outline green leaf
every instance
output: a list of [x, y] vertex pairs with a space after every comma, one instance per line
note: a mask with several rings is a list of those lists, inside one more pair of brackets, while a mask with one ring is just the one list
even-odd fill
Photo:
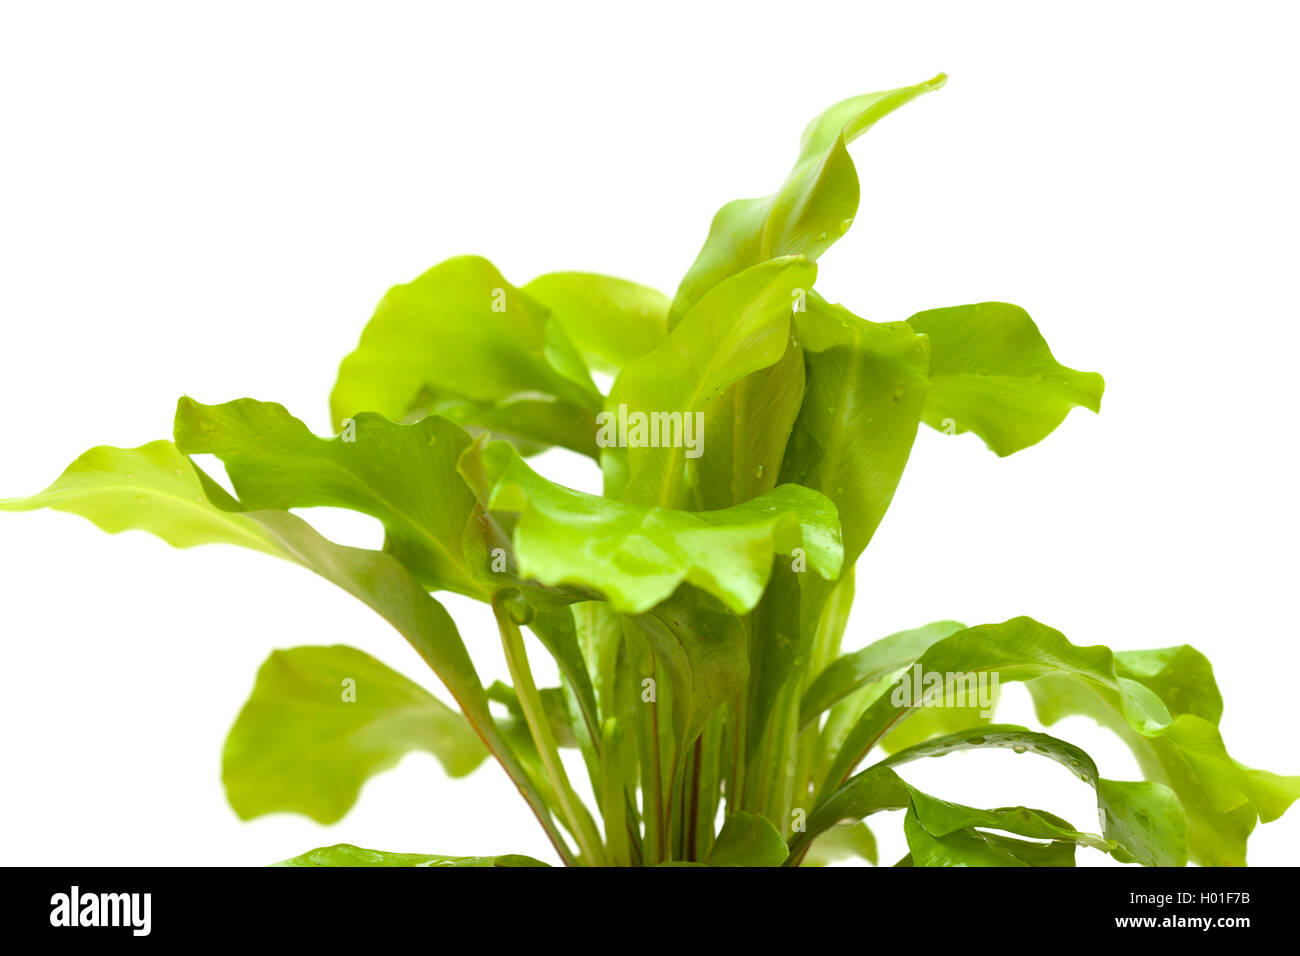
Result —
[[923, 419], [934, 428], [951, 433], [976, 432], [998, 456], [1006, 456], [1040, 441], [1059, 425], [1073, 406], [1081, 406], [1098, 413], [1104, 385], [1101, 375], [1076, 371], [1059, 364], [1028, 314], [1017, 306], [994, 302], [918, 312], [907, 323], [930, 339], [930, 388]]
[[[928, 867], [960, 866], [965, 867], [1069, 867], [1074, 865], [1074, 843], [1066, 841], [1055, 841], [1045, 844], [1024, 841], [971, 829], [960, 829], [937, 835], [929, 831], [914, 807], [909, 806], [904, 822], [904, 830], [910, 852], [910, 865]], [[1040, 812], [1015, 807], [1006, 813], [1005, 822], [1015, 826], [1021, 814], [1033, 815]]]
[[[680, 507], [684, 488], [698, 483], [698, 460], [712, 453], [699, 439], [708, 437], [708, 424], [701, 430], [697, 422], [723, 414], [727, 431], [734, 427], [734, 411], [714, 401], [743, 377], [777, 363], [788, 350], [794, 290], [810, 288], [817, 272], [814, 264], [800, 257], [788, 257], [759, 264], [714, 287], [658, 346], [625, 368], [614, 384], [606, 401], [597, 442], [601, 445], [607, 495], [645, 506]], [[639, 432], [636, 415], [644, 418]]]
[[[909, 787], [910, 801], [908, 813], [930, 836], [941, 838], [965, 832], [969, 834], [982, 829], [1003, 831], [1034, 839], [1062, 842], [1070, 846], [1067, 865], [1074, 865], [1073, 847], [1079, 844], [1105, 850], [1105, 842], [1092, 835], [1078, 831], [1064, 819], [1044, 811], [1021, 806], [982, 810], [938, 799]], [[915, 846], [911, 846], [909, 833], [909, 845], [916, 865], [934, 865], [922, 861]]]
[[[941, 675], [943, 694], [962, 676], [996, 672], [1000, 682], [1032, 679], [1048, 674], [1060, 674], [1114, 690], [1129, 721], [1145, 733], [1158, 735], [1168, 727], [1172, 718], [1155, 694], [1137, 682], [1117, 677], [1111, 652], [1106, 647], [1076, 647], [1058, 632], [1024, 616], [998, 624], [984, 625], [958, 632], [932, 645], [919, 659], [916, 665], [924, 675]], [[885, 693], [874, 701], [860, 717], [831, 766], [823, 786], [833, 789], [846, 779], [851, 771], [884, 736], [922, 705], [914, 693], [895, 703], [895, 693]], [[896, 686], [913, 682], [909, 671]]]
[[240, 511], [241, 505], [213, 482], [170, 442], [159, 441], [134, 449], [100, 447], [83, 454], [45, 491], [26, 499], [0, 500], [0, 511], [49, 507], [81, 514], [111, 534], [130, 529], [145, 530], [178, 547], [221, 542], [245, 546], [292, 561], [320, 575], [371, 607], [400, 632], [438, 675], [480, 737], [517, 784], [563, 857], [568, 853], [544, 801], [492, 721], [485, 692], [453, 621], [439, 602], [434, 601], [400, 561], [386, 553], [337, 545], [320, 536], [305, 522], [288, 512], [273, 510]]
[[800, 728], [806, 726], [844, 697], [856, 690], [910, 667], [922, 653], [939, 640], [965, 629], [965, 625], [952, 621], [941, 621], [889, 635], [859, 650], [839, 657], [815, 678], [804, 693], [801, 705]]
[[[1137, 862], [1145, 866], [1184, 866], [1187, 861], [1187, 824], [1185, 814], [1174, 792], [1160, 783], [1114, 781], [1101, 778], [1095, 762], [1082, 749], [1052, 736], [1012, 725], [995, 725], [933, 739], [894, 754], [880, 764], [895, 767], [911, 761], [969, 749], [1010, 749], [1018, 753], [1032, 753], [1059, 763], [1096, 791], [1103, 838], [1079, 842], [1110, 853], [1122, 862]], [[1015, 830], [1023, 835], [1035, 836], [1023, 830]]]
[[1114, 652], [1117, 675], [1140, 682], [1156, 693], [1175, 716], [1187, 712], [1217, 725], [1223, 713], [1223, 701], [1215, 680], [1210, 660], [1189, 644], [1160, 649]]
[[1188, 816], [1174, 791], [1162, 784], [1149, 781], [1120, 781], [1097, 778], [1097, 786], [1105, 836], [1113, 841], [1111, 855], [1122, 862], [1133, 862], [1146, 866], [1184, 866], [1188, 860]]
[[789, 437], [803, 401], [806, 379], [803, 349], [791, 338], [783, 355], [773, 364], [748, 375], [732, 385], [710, 404], [704, 419], [704, 447], [709, 451], [695, 462], [694, 481], [688, 492], [694, 510], [714, 510], [738, 504], [770, 491], [778, 481]]
[[836, 504], [842, 523], [846, 565], [852, 565], [869, 542], [889, 506], [909, 455], [919, 424], [928, 386], [927, 371], [929, 358], [926, 340], [905, 323], [878, 324], [865, 321], [842, 307], [810, 295], [805, 312], [796, 314], [796, 326], [807, 364], [807, 390], [787, 448], [780, 481], [798, 483], [822, 492]]
[[1245, 866], [1247, 838], [1259, 822], [1268, 822], [1281, 816], [1300, 794], [1300, 776], [1282, 776], [1244, 766], [1230, 757], [1216, 725], [1222, 704], [1207, 660], [1192, 648], [1184, 646], [1153, 651], [1125, 652], [1114, 657], [1120, 681], [1158, 694], [1173, 716], [1169, 724], [1156, 733], [1145, 732], [1126, 715], [1123, 700], [1113, 689], [1050, 675], [1028, 683], [1038, 718], [1048, 725], [1070, 714], [1089, 716], [1121, 738], [1131, 748], [1146, 778], [1169, 785], [1187, 812], [1188, 843], [1192, 860], [1204, 866]]
[[[927, 830], [939, 837], [963, 828], [985, 825], [1036, 838], [1065, 839], [1110, 853], [1122, 862], [1138, 862], [1145, 866], [1183, 866], [1187, 861], [1187, 827], [1185, 815], [1174, 793], [1162, 784], [1149, 782], [1122, 782], [1102, 779], [1092, 758], [1081, 749], [1058, 738], [1011, 725], [998, 725], [932, 739], [897, 753], [851, 778], [818, 806], [808, 818], [805, 833], [791, 841], [792, 857], [797, 857], [804, 845], [840, 821], [857, 819], [883, 809], [895, 809], [904, 803], [903, 787], [908, 789], [913, 807], [921, 806], [916, 791], [904, 784], [892, 769], [908, 762], [969, 749], [1006, 749], [1043, 756], [1060, 764], [1096, 790], [1103, 836], [1073, 832], [1039, 832], [1015, 826], [979, 822], [978, 815], [991, 812], [960, 808], [959, 818], [944, 829], [935, 828], [922, 812]], [[1018, 819], [1013, 813], [1004, 823]]]
[[855, 775], [818, 804], [808, 816], [803, 830], [795, 833], [789, 841], [790, 859], [797, 862], [812, 841], [838, 824], [848, 821], [856, 822], [879, 811], [906, 808], [909, 802], [909, 787], [887, 762], [880, 762]]
[[482, 598], [485, 594], [478, 570], [469, 566], [464, 549], [465, 528], [477, 503], [473, 492], [460, 476], [456, 464], [471, 440], [460, 427], [435, 416], [410, 425], [396, 424], [372, 413], [359, 413], [347, 433], [328, 439], [318, 437], [281, 405], [245, 399], [219, 405], [204, 405], [184, 397], [178, 404], [175, 421], [176, 446], [188, 454], [210, 453], [220, 458], [245, 509], [284, 510], [325, 505], [352, 509], [380, 519], [386, 530], [386, 549], [401, 559], [429, 589], [447, 589]]
[[738, 812], [730, 815], [726, 820], [707, 859], [707, 865], [714, 867], [778, 867], [787, 859], [788, 851], [785, 843], [776, 827], [765, 818], [757, 814]]
[[279, 867], [547, 867], [546, 863], [521, 855], [506, 855], [491, 857], [461, 857], [389, 852], [365, 849], [348, 844], [338, 844], [333, 846], [317, 848], [301, 855], [272, 865]]
[[724, 205], [714, 217], [707, 240], [676, 293], [670, 313], [670, 326], [676, 324], [712, 287], [754, 265], [781, 256], [799, 254], [815, 260], [847, 231], [859, 207], [859, 181], [846, 145], [892, 111], [924, 93], [941, 87], [947, 78], [941, 75], [916, 86], [852, 97], [829, 108], [810, 123], [803, 133], [798, 159], [779, 191], [764, 198], [736, 200]]
[[626, 280], [585, 272], [560, 272], [540, 276], [522, 287], [525, 294], [548, 309], [592, 370], [614, 375], [652, 349], [667, 335], [667, 314], [671, 300], [660, 291]]
[[760, 599], [776, 554], [789, 554], [796, 546], [805, 549], [808, 565], [827, 579], [839, 573], [841, 556], [835, 511], [825, 498], [803, 487], [783, 486], [734, 508], [698, 513], [643, 507], [582, 493], [551, 483], [529, 468], [510, 444], [479, 442], [463, 455], [461, 469], [494, 511], [519, 513], [512, 540], [521, 575], [549, 586], [568, 585], [592, 588], [603, 594], [617, 611], [636, 614], [650, 610], [687, 581], [710, 593], [738, 614], [749, 610]]
[[593, 455], [594, 415], [600, 408], [600, 397], [580, 357], [558, 321], [528, 295], [510, 285], [488, 260], [473, 256], [448, 259], [411, 282], [389, 290], [363, 332], [359, 346], [343, 360], [330, 402], [335, 426], [365, 410], [396, 420], [435, 410], [463, 424], [481, 426], [507, 437], [513, 434], [544, 444], [557, 444]]
[[397, 764], [405, 754], [420, 749], [434, 754], [451, 777], [465, 776], [486, 758], [487, 750], [466, 720], [420, 687], [364, 652], [343, 645], [299, 647], [274, 652], [260, 668], [254, 688], [229, 734], [223, 756], [223, 780], [230, 803], [243, 820], [274, 812], [300, 812], [321, 823], [335, 823], [355, 803], [363, 783], [370, 777]]

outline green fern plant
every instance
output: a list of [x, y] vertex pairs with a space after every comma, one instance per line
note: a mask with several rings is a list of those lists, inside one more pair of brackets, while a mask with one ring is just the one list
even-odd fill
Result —
[[[470, 773], [489, 756], [501, 764], [566, 865], [792, 866], [876, 853], [868, 816], [901, 809], [910, 865], [1072, 866], [1078, 846], [1144, 865], [1241, 865], [1254, 824], [1279, 817], [1300, 792], [1300, 779], [1242, 767], [1228, 755], [1217, 728], [1222, 706], [1208, 661], [1190, 646], [1122, 652], [1074, 643], [1027, 617], [974, 627], [941, 621], [841, 653], [857, 561], [886, 512], [921, 422], [951, 433], [973, 432], [1002, 457], [1041, 441], [1077, 406], [1099, 411], [1102, 377], [1061, 366], [1024, 310], [995, 302], [922, 312], [903, 322], [871, 323], [815, 293], [816, 259], [846, 232], [857, 211], [860, 185], [846, 145], [892, 111], [943, 83], [943, 76], [913, 87], [855, 97], [829, 108], [805, 129], [795, 167], [773, 195], [725, 204], [673, 299], [635, 283], [581, 272], [544, 275], [516, 289], [484, 258], [457, 257], [388, 292], [340, 370], [331, 403], [337, 437], [320, 438], [279, 405], [244, 399], [216, 406], [180, 400], [173, 441], [87, 451], [41, 494], [0, 502], [5, 511], [51, 508], [81, 514], [108, 532], [143, 529], [178, 547], [232, 543], [301, 564], [378, 611], [420, 653], [454, 700], [454, 709], [356, 648], [304, 646], [271, 654], [225, 745], [223, 775], [230, 802], [242, 818], [286, 810], [334, 823], [354, 804], [365, 780], [416, 749], [434, 753], [451, 777]], [[933, 798], [905, 782], [907, 763], [963, 749], [1007, 748], [1065, 765], [1096, 794], [1101, 832], [1087, 832], [1040, 808], [970, 808]], [[1050, 734], [993, 722], [989, 682], [1025, 681], [1045, 725], [1072, 713], [1093, 717], [1132, 747], [1146, 780], [1105, 780], [1085, 751]], [[486, 688], [436, 591], [452, 591], [491, 605], [511, 678]], [[343, 843], [285, 861], [290, 865], [537, 865], [525, 856], [470, 858], [363, 850]], [[380, 552], [336, 545], [291, 511], [316, 505], [352, 509], [382, 521], [387, 536]], [[602, 470], [604, 495], [583, 494], [543, 478], [525, 459], [550, 446], [588, 455]], [[538, 687], [528, 657], [544, 649], [556, 662], [560, 686]], [[222, 460], [233, 496], [192, 461], [200, 453]]]

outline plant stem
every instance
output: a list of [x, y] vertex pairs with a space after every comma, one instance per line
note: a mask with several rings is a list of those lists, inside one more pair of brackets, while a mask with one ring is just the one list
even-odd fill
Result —
[[509, 609], [498, 597], [493, 597], [493, 607], [515, 691], [544, 768], [554, 790], [567, 826], [589, 865], [599, 866], [606, 865], [603, 842], [588, 810], [573, 790], [563, 766], [545, 709], [530, 670], [521, 632]]

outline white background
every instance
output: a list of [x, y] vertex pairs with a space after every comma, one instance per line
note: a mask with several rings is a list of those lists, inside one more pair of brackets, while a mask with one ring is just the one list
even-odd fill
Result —
[[[895, 505], [862, 562], [848, 646], [936, 618], [982, 623], [1029, 613], [1080, 642], [1135, 649], [1190, 642], [1211, 655], [1227, 704], [1222, 726], [1233, 755], [1250, 765], [1297, 773], [1296, 410], [1297, 137], [1294, 8], [1261, 4], [718, 4], [576, 5], [3, 3], [0, 18], [0, 496], [34, 493], [88, 446], [167, 438], [175, 398], [277, 400], [323, 432], [332, 377], [383, 290], [456, 253], [488, 255], [516, 285], [551, 269], [594, 269], [674, 290], [722, 201], [771, 192], [787, 172], [805, 121], [839, 98], [950, 73], [950, 84], [888, 118], [855, 145], [864, 198], [854, 231], [822, 260], [819, 289], [872, 320], [900, 320], [921, 309], [998, 298], [1026, 306], [1063, 363], [1107, 376], [1102, 415], [1077, 411], [1043, 444], [1001, 461], [973, 437], [921, 432]], [[239, 823], [219, 784], [220, 746], [261, 662], [272, 648], [345, 641], [440, 690], [400, 638], [358, 603], [296, 567], [227, 547], [178, 552], [138, 532], [110, 538], [76, 516], [42, 512], [0, 517], [0, 862], [41, 864], [252, 864], [340, 841], [392, 850], [552, 856], [516, 794], [494, 767], [453, 782], [424, 754], [371, 781], [356, 808], [333, 829], [286, 816]], [[925, 762], [908, 775], [929, 791], [976, 805], [1029, 802], [1092, 825], [1090, 792], [1054, 765], [999, 752]], [[449, 601], [487, 679], [504, 672], [496, 638], [482, 609]], [[1300, 845], [1300, 813], [1256, 831], [1253, 863], [1293, 863]], [[1092, 751], [1108, 777], [1137, 776], [1129, 755], [1084, 720], [1057, 729]], [[378, 544], [374, 523], [323, 516], [321, 526], [347, 543]], [[547, 473], [591, 489], [595, 471], [548, 452]], [[879, 827], [889, 863], [902, 852], [895, 818]], [[1022, 688], [1010, 688], [1004, 718], [1030, 720]]]

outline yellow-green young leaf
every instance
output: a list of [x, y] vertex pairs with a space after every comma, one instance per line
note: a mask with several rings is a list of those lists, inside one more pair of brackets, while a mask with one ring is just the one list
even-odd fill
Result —
[[355, 802], [364, 782], [370, 777], [393, 766], [410, 751], [422, 750], [434, 754], [450, 777], [464, 776], [477, 768], [488, 752], [467, 721], [420, 687], [364, 652], [344, 645], [299, 647], [274, 652], [260, 668], [253, 691], [228, 735], [223, 756], [223, 782], [231, 805], [243, 820], [274, 812], [300, 812], [323, 824], [338, 821]]
[[372, 411], [395, 421], [436, 411], [463, 424], [486, 428], [504, 437], [518, 437], [538, 445], [557, 444], [594, 456], [595, 413], [600, 410], [600, 397], [579, 354], [560, 325], [545, 308], [508, 282], [486, 259], [464, 255], [441, 263], [411, 282], [389, 290], [364, 330], [358, 348], [343, 360], [330, 402], [336, 428], [361, 411]]
[[803, 548], [809, 570], [829, 579], [838, 575], [842, 557], [836, 512], [826, 498], [806, 488], [788, 484], [734, 508], [698, 513], [645, 507], [579, 492], [554, 484], [531, 470], [510, 444], [477, 442], [462, 455], [461, 470], [492, 510], [519, 514], [512, 539], [520, 574], [548, 585], [571, 585], [592, 588], [604, 595], [615, 609], [629, 614], [649, 611], [686, 581], [708, 592], [738, 614], [748, 611], [758, 602], [772, 569], [774, 556]]
[[1058, 363], [1029, 315], [1018, 306], [992, 302], [920, 312], [907, 323], [930, 339], [930, 389], [924, 412], [925, 423], [946, 433], [976, 432], [998, 456], [1005, 456], [1041, 441], [1063, 421], [1070, 409], [1078, 405], [1098, 413], [1105, 382], [1099, 374], [1072, 370]]
[[746, 812], [738, 812], [728, 816], [707, 858], [707, 865], [714, 867], [779, 867], [787, 859], [788, 851], [785, 843], [776, 827], [763, 816]]
[[822, 492], [835, 503], [841, 518], [847, 565], [855, 563], [884, 516], [906, 464], [919, 425], [927, 394], [929, 357], [926, 340], [905, 323], [871, 323], [814, 295], [808, 297], [806, 311], [796, 314], [797, 333], [807, 364], [807, 389], [786, 450], [780, 480], [798, 483]]
[[613, 375], [654, 348], [667, 335], [667, 314], [671, 299], [659, 291], [628, 280], [585, 272], [559, 272], [540, 276], [523, 286], [523, 292], [548, 309], [592, 370]]
[[327, 439], [316, 436], [281, 405], [245, 399], [219, 405], [204, 405], [184, 397], [178, 404], [175, 419], [176, 445], [187, 454], [210, 453], [221, 459], [244, 508], [251, 510], [329, 506], [353, 509], [381, 520], [386, 530], [386, 549], [401, 559], [430, 590], [447, 589], [482, 598], [484, 591], [475, 569], [469, 568], [464, 548], [465, 528], [476, 506], [475, 496], [456, 470], [459, 457], [472, 441], [460, 426], [434, 416], [409, 425], [396, 424], [377, 414], [359, 413], [340, 436]]
[[714, 510], [738, 504], [771, 490], [777, 484], [791, 431], [802, 405], [806, 382], [804, 353], [792, 335], [782, 356], [772, 365], [754, 372], [727, 388], [709, 407], [704, 419], [704, 445], [709, 451], [695, 462], [695, 476], [690, 485], [688, 497], [692, 510]]
[[307, 568], [354, 596], [380, 614], [411, 644], [437, 674], [490, 749], [518, 785], [558, 849], [564, 845], [545, 802], [496, 727], [489, 710], [487, 698], [461, 637], [446, 610], [432, 598], [399, 560], [386, 553], [337, 545], [320, 536], [303, 520], [283, 510], [246, 511], [170, 442], [159, 441], [134, 449], [99, 447], [82, 454], [48, 489], [27, 499], [0, 500], [0, 510], [21, 511], [45, 506], [84, 515], [110, 534], [132, 529], [146, 530], [178, 548], [210, 543], [231, 543], [271, 554]]
[[209, 501], [194, 466], [170, 441], [156, 441], [132, 450], [99, 445], [79, 457], [46, 490], [26, 498], [0, 499], [0, 510], [23, 511], [47, 508], [82, 515], [110, 534], [135, 529], [146, 531], [181, 549], [214, 542], [233, 544], [281, 557], [287, 556], [273, 534], [251, 517], [215, 508]]
[[796, 163], [777, 193], [762, 198], [735, 200], [723, 206], [714, 217], [707, 240], [697, 258], [680, 285], [670, 312], [670, 326], [676, 324], [713, 286], [753, 265], [776, 257], [799, 254], [815, 260], [848, 230], [859, 206], [859, 181], [846, 145], [892, 111], [924, 93], [942, 86], [946, 78], [942, 74], [915, 86], [852, 97], [829, 108], [805, 127]]
[[293, 858], [271, 865], [278, 867], [547, 867], [545, 863], [523, 855], [506, 855], [491, 857], [461, 857], [389, 852], [366, 849], [347, 844], [338, 844], [333, 846], [318, 848]]
[[[624, 369], [607, 398], [596, 442], [601, 445], [606, 494], [641, 506], [683, 507], [685, 490], [699, 481], [698, 461], [709, 455], [707, 422], [710, 415], [736, 413], [714, 404], [724, 391], [747, 375], [774, 364], [786, 354], [789, 343], [792, 310], [800, 290], [810, 288], [817, 272], [813, 263], [801, 257], [789, 257], [763, 263], [730, 278], [710, 290], [671, 333], [651, 351]], [[724, 434], [730, 434], [734, 421], [728, 420]]]

